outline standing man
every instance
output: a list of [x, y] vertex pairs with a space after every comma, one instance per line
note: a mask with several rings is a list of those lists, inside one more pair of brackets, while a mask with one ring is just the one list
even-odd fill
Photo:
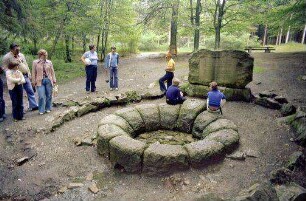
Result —
[[85, 88], [87, 93], [93, 92], [97, 92], [95, 83], [96, 81], [97, 76], [98, 58], [95, 45], [89, 45], [89, 51], [85, 52], [81, 58], [82, 62], [85, 64], [86, 76], [86, 88]]
[[7, 53], [3, 58], [3, 66], [5, 70], [7, 70], [10, 63], [19, 63], [19, 70], [23, 75], [25, 79], [25, 83], [23, 85], [23, 89], [26, 91], [28, 99], [29, 105], [28, 111], [37, 110], [38, 110], [38, 105], [35, 99], [35, 96], [33, 88], [30, 81], [31, 77], [30, 69], [29, 68], [24, 55], [20, 52], [20, 47], [17, 43], [12, 43], [10, 46], [10, 52]]
[[108, 68], [109, 68], [110, 74], [110, 81], [109, 79], [110, 85], [110, 89], [111, 91], [115, 89], [116, 90], [118, 90], [118, 69], [119, 59], [119, 55], [120, 54], [116, 53], [116, 47], [111, 47], [111, 51], [107, 56], [105, 60], [105, 67]]

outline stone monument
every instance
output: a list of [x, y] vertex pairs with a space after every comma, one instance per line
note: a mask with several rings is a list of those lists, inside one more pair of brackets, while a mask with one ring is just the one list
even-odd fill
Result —
[[189, 74], [188, 81], [190, 82], [182, 86], [182, 90], [186, 92], [190, 96], [196, 96], [201, 97], [205, 96], [209, 90], [209, 82], [216, 81], [220, 87], [220, 90], [227, 96], [227, 100], [246, 101], [251, 101], [251, 93], [250, 89], [245, 86], [252, 81], [254, 61], [254, 58], [247, 53], [242, 51], [234, 50], [214, 51], [206, 50], [202, 49], [194, 53], [189, 60]]

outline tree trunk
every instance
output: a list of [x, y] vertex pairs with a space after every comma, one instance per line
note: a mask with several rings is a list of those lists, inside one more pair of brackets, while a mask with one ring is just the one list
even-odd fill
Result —
[[97, 37], [97, 39], [96, 52], [100, 51], [99, 50], [99, 46], [101, 34], [99, 33]]
[[71, 54], [72, 56], [76, 54], [74, 54], [75, 52], [75, 38], [73, 37], [71, 37]]
[[279, 35], [279, 31], [276, 37], [276, 40], [275, 45], [278, 45]]
[[262, 44], [264, 47], [267, 43], [267, 23], [265, 26], [263, 39]]
[[200, 33], [199, 29], [200, 27], [200, 21], [201, 5], [201, 0], [197, 0], [196, 8], [195, 23], [194, 41], [194, 51], [197, 51], [199, 49]]
[[72, 61], [71, 58], [71, 54], [69, 45], [70, 37], [69, 35], [65, 35], [65, 40], [66, 54], [65, 62], [67, 63]]
[[83, 33], [82, 36], [82, 45], [83, 51], [85, 54], [86, 50], [86, 34]]
[[105, 1], [105, 10], [103, 20], [103, 26], [101, 40], [102, 47], [101, 52], [101, 60], [103, 61], [106, 55], [107, 45], [108, 40], [108, 36], [110, 24], [110, 20], [112, 5], [112, 0], [109, 0]]
[[279, 45], [281, 45], [282, 39], [282, 35], [283, 29], [281, 27], [279, 40]]
[[304, 44], [305, 40], [306, 29], [306, 25], [305, 25], [302, 37], [302, 39], [301, 43]]
[[289, 24], [288, 30], [286, 35], [285, 44], [288, 43], [290, 35], [290, 28], [291, 28]]
[[214, 17], [214, 21], [215, 35], [215, 46], [214, 48], [215, 50], [220, 49], [220, 43], [221, 39], [220, 35], [221, 35], [222, 22], [224, 14], [224, 10], [226, 2], [226, 0], [217, 0], [216, 5]]
[[191, 25], [194, 25], [194, 21], [193, 8], [193, 0], [190, 0], [190, 19]]
[[170, 42], [169, 51], [172, 55], [177, 55], [177, 28], [178, 14], [179, 4], [179, 0], [177, 0], [173, 3], [172, 8], [172, 13], [171, 26], [170, 30], [171, 30], [170, 38]]
[[57, 31], [53, 44], [50, 52], [48, 56], [50, 58], [50, 60], [55, 52], [55, 49], [59, 39], [60, 39], [61, 33], [63, 27], [62, 25], [58, 31]]

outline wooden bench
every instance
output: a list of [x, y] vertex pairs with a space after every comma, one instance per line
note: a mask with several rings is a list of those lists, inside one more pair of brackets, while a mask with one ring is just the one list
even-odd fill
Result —
[[263, 50], [266, 52], [264, 53], [269, 53], [272, 51], [270, 50], [275, 50], [275, 48], [273, 47], [247, 47], [244, 49], [248, 51], [248, 53], [251, 53], [252, 50]]

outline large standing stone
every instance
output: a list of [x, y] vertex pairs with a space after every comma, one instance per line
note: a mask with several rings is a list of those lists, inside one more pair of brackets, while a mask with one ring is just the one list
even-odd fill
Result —
[[205, 164], [213, 157], [218, 155], [223, 151], [224, 145], [221, 143], [211, 140], [201, 140], [196, 142], [195, 142], [184, 145], [187, 151], [189, 156], [189, 160], [192, 166], [197, 167]]
[[209, 125], [211, 123], [216, 120], [221, 116], [218, 114], [211, 113], [207, 111], [203, 111], [205, 112], [200, 113], [196, 118], [194, 122], [193, 128], [192, 131], [192, 135], [195, 137], [200, 138], [205, 127]]
[[146, 144], [143, 142], [136, 140], [135, 140], [130, 137], [121, 135], [114, 138], [110, 140], [109, 145], [110, 143], [110, 160], [114, 165], [114, 166], [118, 165], [122, 167], [128, 172], [140, 172], [142, 167], [142, 160], [143, 154]]
[[242, 51], [231, 50], [217, 51], [211, 51], [202, 49], [193, 54], [189, 61], [189, 81], [191, 84], [208, 85], [213, 79], [221, 86], [231, 87], [236, 88], [244, 88], [248, 83], [252, 81], [253, 71], [253, 66], [254, 58], [247, 53]]
[[118, 126], [114, 124], [102, 124], [104, 125], [100, 125], [98, 129], [97, 144], [97, 149], [99, 154], [105, 154], [109, 155], [109, 141], [113, 138], [117, 136], [124, 135], [128, 136], [128, 133], [127, 133], [122, 129]]
[[200, 113], [206, 109], [206, 101], [202, 100], [194, 99], [187, 99], [183, 104], [181, 107], [179, 116], [177, 122], [176, 126], [178, 130], [183, 132], [190, 133], [191, 133], [194, 121], [198, 115]]
[[132, 135], [133, 137], [135, 134], [133, 129], [125, 119], [119, 116], [112, 114], [109, 115], [105, 117], [99, 122], [99, 126], [105, 124], [114, 124], [118, 126], [128, 133]]
[[237, 126], [231, 121], [227, 119], [218, 119], [210, 124], [204, 129], [202, 134], [202, 138], [204, 138], [209, 134], [216, 131], [226, 129], [232, 129], [236, 131], [238, 130]]
[[135, 108], [131, 107], [130, 108], [126, 108], [116, 111], [115, 114], [123, 118], [130, 124], [134, 131], [136, 135], [144, 131], [145, 131], [145, 125], [143, 120], [140, 114]]
[[167, 173], [174, 170], [182, 170], [187, 169], [189, 168], [187, 159], [188, 155], [185, 149], [180, 145], [171, 145], [155, 143], [149, 146], [144, 152], [144, 165], [143, 170], [144, 172], [155, 173]]
[[159, 109], [157, 105], [153, 104], [142, 104], [144, 105], [140, 105], [136, 106], [136, 108], [140, 114], [143, 120], [145, 125], [146, 131], [152, 131], [160, 129], [160, 120]]
[[178, 118], [180, 110], [181, 105], [180, 104], [176, 105], [169, 105], [165, 103], [159, 105], [160, 117], [161, 130], [162, 129], [167, 129], [172, 130], [175, 128], [176, 122]]

